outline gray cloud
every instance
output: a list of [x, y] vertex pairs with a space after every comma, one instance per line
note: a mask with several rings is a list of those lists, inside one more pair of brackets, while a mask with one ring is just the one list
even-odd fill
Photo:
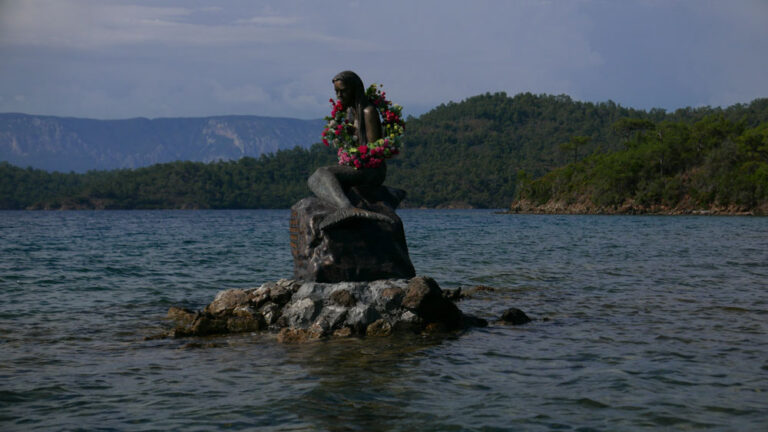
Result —
[[316, 2], [180, 1], [8, 0], [0, 3], [0, 98], [0, 110], [103, 118], [248, 114], [316, 118], [325, 114], [331, 92], [330, 77], [342, 69], [354, 69], [367, 81], [382, 82], [391, 97], [415, 115], [437, 104], [489, 91], [569, 94], [576, 98], [597, 101], [611, 99], [628, 106], [673, 108], [700, 104], [724, 105], [768, 96], [768, 29], [768, 4], [758, 1], [719, 2], [704, 0], [610, 2], [597, 0], [567, 2], [537, 1], [504, 2], [488, 0], [464, 1]]

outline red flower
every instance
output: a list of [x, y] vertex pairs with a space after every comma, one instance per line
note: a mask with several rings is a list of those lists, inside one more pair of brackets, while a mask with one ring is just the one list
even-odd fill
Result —
[[368, 153], [368, 149], [369, 150], [367, 145], [362, 145], [358, 147], [358, 151], [362, 154], [364, 155]]
[[366, 162], [365, 167], [368, 168], [376, 168], [382, 164], [382, 159], [376, 158], [372, 158]]

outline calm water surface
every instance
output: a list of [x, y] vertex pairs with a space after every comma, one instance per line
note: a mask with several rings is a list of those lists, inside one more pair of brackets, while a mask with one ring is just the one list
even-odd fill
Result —
[[512, 305], [525, 310], [535, 321], [522, 327], [492, 326], [445, 338], [350, 339], [295, 346], [277, 344], [271, 334], [173, 340], [143, 340], [170, 325], [163, 318], [170, 305], [201, 308], [221, 289], [251, 287], [291, 275], [292, 265], [288, 244], [288, 210], [258, 211], [0, 212], [0, 430], [333, 430], [692, 430], [768, 430], [768, 218], [688, 217], [625, 217], [498, 215], [488, 211], [401, 211], [416, 272], [433, 277], [445, 288], [483, 284], [498, 288], [460, 303], [463, 310], [492, 320]]

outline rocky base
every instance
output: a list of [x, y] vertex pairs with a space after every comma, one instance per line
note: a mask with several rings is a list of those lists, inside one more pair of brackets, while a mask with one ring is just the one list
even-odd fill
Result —
[[176, 327], [168, 335], [174, 337], [197, 336], [268, 330], [279, 332], [277, 337], [279, 342], [301, 342], [333, 337], [366, 336], [386, 336], [400, 332], [425, 333], [457, 330], [475, 326], [487, 326], [486, 320], [463, 314], [449, 298], [457, 292], [443, 292], [435, 281], [428, 277], [416, 277], [409, 279], [387, 279], [368, 282], [348, 282], [332, 283], [304, 282], [286, 279], [265, 284], [258, 288], [246, 290], [234, 289], [219, 292], [212, 303], [202, 311], [196, 312], [172, 307], [167, 315], [176, 322]]

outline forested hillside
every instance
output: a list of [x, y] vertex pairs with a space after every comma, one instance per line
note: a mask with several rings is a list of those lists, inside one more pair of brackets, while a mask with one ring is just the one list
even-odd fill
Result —
[[625, 131], [624, 150], [610, 153], [596, 153], [582, 160], [554, 170], [535, 181], [522, 172], [519, 179], [518, 200], [512, 204], [512, 211], [556, 213], [650, 213], [683, 214], [696, 212], [768, 214], [768, 122], [743, 116], [739, 121], [730, 120], [725, 113], [711, 114], [692, 125], [682, 122], [664, 121], [657, 123], [649, 121], [625, 120], [617, 123], [614, 128]]
[[[476, 96], [461, 102], [444, 104], [417, 118], [408, 118], [405, 149], [402, 154], [388, 162], [388, 185], [405, 189], [410, 193], [403, 205], [414, 207], [462, 206], [505, 208], [515, 199], [519, 176], [524, 183], [519, 195], [526, 202], [542, 203], [559, 197], [560, 190], [546, 183], [559, 174], [550, 174], [538, 182], [532, 181], [553, 169], [567, 165], [561, 172], [590, 164], [621, 164], [622, 155], [641, 153], [650, 145], [662, 145], [674, 149], [693, 145], [690, 136], [698, 137], [711, 129], [723, 145], [713, 145], [696, 153], [684, 152], [663, 158], [661, 169], [644, 168], [643, 182], [655, 184], [650, 173], [669, 176], [680, 163], [689, 169], [711, 159], [710, 166], [718, 163], [720, 156], [734, 154], [734, 148], [745, 148], [743, 134], [759, 134], [760, 125], [768, 123], [768, 98], [726, 108], [690, 108], [667, 113], [662, 110], [641, 111], [618, 106], [612, 102], [598, 103], [576, 102], [565, 96], [522, 94], [512, 97], [497, 93]], [[132, 170], [94, 171], [83, 174], [65, 174], [19, 168], [0, 162], [0, 208], [285, 208], [309, 193], [305, 180], [317, 166], [335, 163], [335, 152], [320, 144], [308, 149], [297, 148], [233, 162], [175, 162]], [[611, 190], [612, 195], [595, 183], [593, 196], [613, 206], [622, 201], [617, 195], [636, 193], [636, 186]], [[623, 174], [625, 166], [618, 165], [614, 169]], [[756, 176], [760, 179], [760, 166], [755, 167]]]
[[286, 208], [307, 194], [306, 179], [315, 167], [333, 163], [333, 157], [325, 146], [315, 145], [309, 150], [297, 148], [255, 158], [246, 157], [236, 161], [223, 161], [211, 163], [193, 162], [175, 162], [131, 170], [93, 171], [84, 174], [48, 172], [42, 170], [17, 168], [6, 163], [0, 163], [0, 209], [157, 209], [161, 208], [180, 209], [207, 208], [219, 209], [228, 208]]
[[625, 116], [649, 116], [650, 114], [620, 107], [611, 102], [597, 104], [576, 102], [565, 96], [521, 94], [510, 98], [504, 92], [473, 97], [462, 102], [442, 105], [418, 118], [409, 120], [407, 134], [408, 146], [402, 158], [391, 163], [389, 182], [410, 191], [409, 203], [432, 207], [451, 202], [465, 203], [477, 207], [507, 207], [514, 197], [517, 171], [523, 169], [538, 176], [569, 161], [573, 153], [560, 151], [559, 146], [575, 135], [588, 135], [592, 140], [578, 151], [579, 155], [587, 154], [599, 147], [605, 150], [618, 147], [610, 124]]

